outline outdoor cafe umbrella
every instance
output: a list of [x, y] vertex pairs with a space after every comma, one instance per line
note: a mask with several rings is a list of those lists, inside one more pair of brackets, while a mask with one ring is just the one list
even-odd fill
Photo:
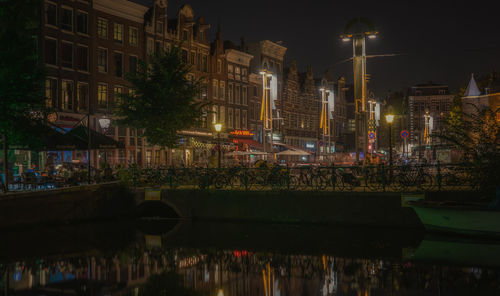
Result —
[[[93, 130], [89, 133], [91, 134], [90, 140], [91, 144], [91, 149], [98, 149], [102, 150], [107, 149], [115, 149], [124, 148], [124, 144], [117, 141], [103, 134]], [[88, 150], [88, 138], [87, 127], [83, 126], [84, 125], [79, 125], [64, 135], [66, 137], [77, 138], [81, 140], [83, 144], [78, 148], [81, 150]]]
[[306, 156], [310, 155], [310, 153], [299, 149], [290, 149], [277, 153], [276, 154], [276, 155], [285, 156]]

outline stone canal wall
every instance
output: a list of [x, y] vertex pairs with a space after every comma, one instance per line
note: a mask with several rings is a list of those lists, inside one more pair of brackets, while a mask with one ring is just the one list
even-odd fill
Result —
[[150, 203], [149, 208], [155, 204], [166, 204], [176, 212], [180, 217], [190, 219], [225, 221], [250, 221], [288, 223], [312, 223], [346, 225], [416, 228], [423, 228], [413, 209], [401, 206], [401, 194], [397, 193], [327, 192], [295, 191], [291, 192], [253, 191], [210, 191], [188, 190], [161, 190], [161, 201], [145, 201], [145, 189], [138, 189], [136, 195], [137, 201], [145, 205]]
[[114, 217], [125, 216], [132, 214], [135, 210], [135, 206], [133, 194], [127, 189], [115, 183], [65, 188], [45, 191], [14, 193], [0, 195], [0, 227], [6, 227], [38, 224], [43, 223], [55, 223], [60, 224], [68, 221], [89, 220]]

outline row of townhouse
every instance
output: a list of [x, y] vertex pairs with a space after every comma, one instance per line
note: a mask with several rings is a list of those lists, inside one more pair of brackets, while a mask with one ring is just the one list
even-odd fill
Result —
[[[85, 121], [90, 112], [90, 127], [111, 137], [124, 144], [124, 149], [102, 151], [96, 150], [91, 153], [92, 166], [98, 166], [105, 158], [108, 163], [126, 165], [133, 163], [144, 166], [206, 164], [208, 157], [215, 154], [214, 123], [223, 124], [224, 149], [245, 149], [270, 150], [262, 143], [270, 143], [295, 146], [316, 152], [319, 138], [320, 82], [315, 81], [311, 71], [299, 75], [294, 64], [286, 70], [288, 74], [284, 77], [286, 48], [280, 42], [264, 41], [236, 44], [223, 39], [220, 30], [212, 43], [208, 37], [209, 26], [202, 17], [196, 18], [191, 6], [184, 5], [178, 9], [174, 18], [167, 18], [168, 1], [157, 0], [149, 6], [142, 1], [118, 0], [44, 0], [42, 8], [44, 15], [41, 25], [39, 44], [41, 55], [47, 70], [46, 91], [47, 105], [58, 111], [54, 123], [67, 131]], [[200, 126], [179, 132], [180, 138], [178, 147], [174, 149], [151, 146], [143, 139], [141, 131], [114, 125], [104, 130], [99, 123], [101, 118], [110, 118], [117, 103], [116, 94], [130, 92], [130, 85], [125, 78], [127, 72], [135, 71], [139, 60], [146, 58], [148, 53], [168, 49], [174, 44], [181, 44], [181, 58], [191, 65], [191, 78], [203, 81], [199, 100], [207, 100], [212, 103], [211, 110], [207, 110]], [[345, 107], [345, 80], [335, 81], [330, 77], [324, 79], [335, 96], [336, 110], [332, 120], [331, 137], [333, 141], [342, 143], [347, 121], [335, 122], [335, 118], [343, 118], [342, 111]], [[47, 153], [47, 162], [86, 162], [87, 154], [85, 150]], [[261, 117], [261, 104], [264, 91], [268, 91], [273, 107], [273, 132], [263, 129]], [[269, 88], [264, 90], [262, 69], [268, 70], [266, 77]]]

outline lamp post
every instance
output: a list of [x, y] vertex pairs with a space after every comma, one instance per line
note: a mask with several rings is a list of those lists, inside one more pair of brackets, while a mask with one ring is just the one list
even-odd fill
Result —
[[392, 157], [392, 124], [394, 119], [394, 115], [390, 114], [388, 114], [384, 117], [386, 117], [386, 122], [388, 123], [389, 127], [389, 152], [390, 150], [389, 157], [390, 176], [390, 181], [392, 181], [393, 170]]
[[[322, 135], [323, 149], [322, 154], [327, 156], [330, 152], [330, 122], [329, 111], [328, 100], [329, 92], [331, 92], [323, 87], [320, 88], [321, 96], [321, 100], [322, 108], [320, 122], [320, 127], [322, 130]], [[326, 139], [328, 136], [328, 146], [326, 144]], [[325, 147], [329, 147], [327, 151]], [[320, 147], [317, 148], [320, 149]]]
[[221, 168], [221, 150], [220, 137], [220, 133], [222, 129], [222, 124], [218, 123], [214, 125], [215, 129], [217, 133], [218, 153], [218, 168]]
[[272, 78], [272, 74], [269, 70], [265, 69], [259, 72], [262, 76], [263, 82], [263, 90], [261, 106], [261, 111], [260, 120], [263, 121], [264, 138], [264, 151], [267, 152], [266, 145], [267, 147], [267, 133], [270, 133], [270, 148], [272, 153], [273, 143], [273, 122], [272, 103], [270, 82]]
[[366, 84], [367, 80], [366, 67], [366, 38], [371, 39], [375, 39], [378, 33], [375, 29], [372, 23], [368, 20], [362, 18], [350, 20], [345, 29], [345, 33], [340, 36], [341, 40], [345, 42], [353, 42], [353, 54], [354, 86], [355, 108], [355, 139], [356, 161], [359, 161], [360, 148], [361, 146], [364, 153], [364, 157], [366, 157], [368, 139], [366, 105]]

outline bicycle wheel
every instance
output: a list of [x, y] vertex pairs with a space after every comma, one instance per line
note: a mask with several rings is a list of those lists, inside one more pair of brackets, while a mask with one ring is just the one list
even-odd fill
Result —
[[420, 176], [419, 176], [417, 180], [417, 186], [421, 189], [425, 191], [432, 189], [433, 185], [433, 178], [428, 174], [424, 174]]
[[395, 191], [402, 191], [406, 189], [407, 187], [408, 182], [407, 181], [407, 177], [404, 175], [397, 175], [392, 178], [390, 187]]
[[327, 185], [327, 181], [325, 177], [321, 175], [314, 175], [313, 177], [312, 175], [311, 182], [312, 188], [315, 190], [323, 190], [325, 189]]

